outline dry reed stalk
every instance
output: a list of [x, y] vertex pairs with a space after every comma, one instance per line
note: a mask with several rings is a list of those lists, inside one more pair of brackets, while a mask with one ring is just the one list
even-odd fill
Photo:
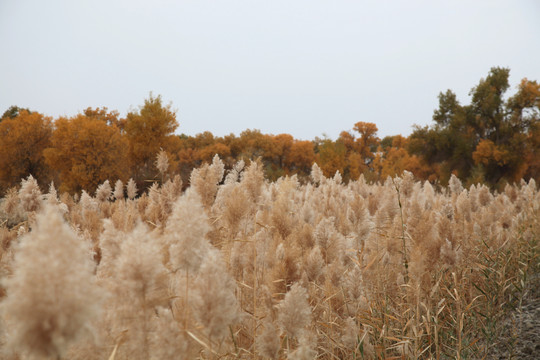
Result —
[[[188, 358], [243, 358], [316, 357], [321, 359], [420, 358], [480, 358], [486, 355], [486, 344], [501, 334], [501, 318], [524, 298], [530, 275], [539, 272], [540, 195], [534, 181], [506, 187], [503, 193], [491, 193], [484, 185], [466, 188], [453, 176], [448, 189], [436, 189], [428, 183], [415, 182], [410, 173], [381, 183], [368, 184], [364, 178], [343, 185], [340, 173], [327, 180], [315, 164], [312, 171], [313, 183], [302, 184], [294, 177], [281, 178], [273, 184], [264, 180], [260, 163], [252, 162], [244, 171], [243, 164], [236, 164], [222, 183], [224, 164], [216, 157], [211, 165], [206, 165], [192, 174], [192, 187], [181, 197], [179, 183], [172, 179], [135, 199], [135, 191], [128, 191], [128, 201], [97, 201], [84, 192], [79, 203], [64, 195], [60, 204], [51, 190], [44, 201], [66, 206], [65, 217], [82, 237], [91, 239], [102, 259], [97, 272], [104, 282], [117, 289], [128, 288], [131, 280], [120, 275], [126, 262], [120, 259], [129, 247], [143, 246], [128, 239], [134, 238], [154, 249], [146, 253], [148, 265], [162, 267], [163, 277], [149, 276], [146, 283], [159, 282], [167, 289], [154, 301], [149, 301], [134, 319], [123, 343], [114, 336], [126, 328], [118, 325], [129, 301], [106, 303], [109, 320], [99, 324], [99, 332], [111, 347], [101, 353], [119, 359], [136, 354], [152, 357], [169, 358], [184, 348]], [[10, 255], [20, 236], [35, 231], [31, 220], [18, 230], [11, 228], [2, 253], [2, 266], [11, 271]], [[139, 217], [154, 224], [155, 231], [132, 232]], [[237, 302], [248, 316], [239, 321], [226, 317]], [[89, 345], [73, 353], [75, 358], [89, 358]], [[290, 300], [298, 289], [304, 289], [305, 294]], [[168, 336], [156, 336], [156, 328], [167, 332]], [[112, 333], [108, 329], [111, 322], [117, 322]], [[6, 218], [8, 227], [13, 226], [13, 218]], [[10, 208], [19, 206], [18, 195]], [[277, 328], [283, 331], [280, 339]]]

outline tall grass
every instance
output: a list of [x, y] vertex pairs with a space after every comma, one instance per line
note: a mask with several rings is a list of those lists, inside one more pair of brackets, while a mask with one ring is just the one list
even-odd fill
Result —
[[[493, 193], [481, 184], [467, 189], [453, 176], [448, 188], [434, 189], [431, 184], [418, 182], [409, 174], [381, 183], [369, 184], [362, 178], [344, 185], [339, 175], [326, 179], [314, 164], [311, 183], [300, 183], [296, 177], [283, 177], [272, 183], [264, 180], [260, 163], [238, 164], [226, 173], [220, 158], [192, 172], [189, 189], [183, 192], [180, 178], [165, 179], [164, 153], [161, 157], [162, 182], [138, 197], [132, 180], [127, 186], [125, 199], [122, 182], [116, 181], [114, 191], [108, 182], [100, 186], [94, 198], [84, 191], [79, 200], [63, 193], [59, 199], [53, 186], [45, 196], [29, 177], [18, 190], [11, 190], [2, 201], [0, 217], [2, 295], [1, 358], [25, 359], [31, 356], [76, 359], [216, 359], [220, 358], [363, 359], [460, 359], [483, 358], [500, 337], [502, 319], [518, 306], [528, 291], [529, 277], [539, 272], [540, 194], [534, 181], [506, 187], [503, 193]], [[48, 230], [47, 218], [55, 219], [59, 230]], [[56, 245], [52, 237], [77, 246]], [[91, 269], [81, 270], [81, 262], [91, 261]]]

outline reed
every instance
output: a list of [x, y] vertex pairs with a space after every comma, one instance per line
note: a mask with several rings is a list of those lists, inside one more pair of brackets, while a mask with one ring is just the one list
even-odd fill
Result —
[[125, 199], [123, 182], [116, 181], [114, 190], [105, 181], [93, 197], [83, 190], [80, 199], [57, 193], [53, 186], [44, 196], [33, 178], [24, 179], [19, 189], [11, 189], [0, 203], [0, 259], [2, 326], [0, 349], [3, 358], [25, 358], [29, 356], [78, 359], [222, 359], [226, 358], [277, 359], [460, 359], [483, 358], [501, 341], [505, 318], [520, 307], [529, 290], [530, 279], [539, 273], [540, 194], [534, 180], [507, 186], [503, 192], [494, 193], [481, 184], [465, 188], [454, 175], [446, 188], [434, 188], [430, 183], [417, 181], [408, 173], [381, 183], [367, 183], [363, 177], [343, 184], [340, 174], [327, 179], [315, 163], [311, 182], [302, 183], [295, 177], [283, 177], [274, 182], [265, 181], [260, 162], [238, 163], [227, 172], [220, 158], [193, 171], [187, 191], [175, 174], [167, 174], [166, 153], [157, 157], [162, 181], [153, 185], [147, 193], [138, 194], [133, 180], [128, 181]]

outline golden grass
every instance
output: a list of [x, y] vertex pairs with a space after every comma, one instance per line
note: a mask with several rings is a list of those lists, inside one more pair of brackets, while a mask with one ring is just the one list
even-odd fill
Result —
[[[294, 177], [281, 178], [272, 183], [265, 181], [259, 164], [239, 165], [224, 179], [223, 165], [218, 158], [191, 175], [192, 186], [183, 194], [177, 177], [137, 198], [124, 199], [118, 182], [112, 198], [110, 186], [102, 186], [98, 201], [84, 193], [79, 202], [66, 195], [44, 197], [24, 181], [19, 200], [12, 189], [0, 213], [2, 253], [0, 267], [4, 285], [3, 318], [22, 323], [29, 320], [8, 315], [15, 296], [10, 280], [29, 269], [16, 260], [24, 251], [24, 243], [38, 239], [40, 215], [49, 203], [93, 253], [88, 253], [95, 267], [92, 283], [104, 296], [100, 313], [83, 325], [90, 335], [67, 342], [65, 358], [76, 359], [219, 359], [225, 358], [358, 359], [458, 359], [483, 358], [502, 332], [501, 320], [518, 306], [528, 291], [528, 277], [539, 272], [540, 195], [534, 181], [507, 187], [503, 193], [492, 193], [483, 185], [464, 189], [455, 177], [448, 188], [434, 189], [431, 184], [415, 181], [409, 173], [384, 183], [368, 184], [362, 178], [344, 185], [339, 176], [327, 180], [314, 165], [314, 182], [302, 184]], [[18, 347], [11, 346], [12, 330], [2, 326], [2, 358], [25, 358], [32, 354], [33, 339], [18, 336]], [[28, 236], [14, 225], [14, 220], [28, 222]], [[68, 309], [56, 309], [51, 319], [65, 319]], [[63, 271], [74, 269], [67, 260]], [[29, 299], [39, 305], [40, 298]]]

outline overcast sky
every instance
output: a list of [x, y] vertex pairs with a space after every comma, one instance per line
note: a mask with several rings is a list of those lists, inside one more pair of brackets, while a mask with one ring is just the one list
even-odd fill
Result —
[[439, 91], [454, 90], [462, 102], [468, 103], [469, 90], [495, 66], [510, 67], [512, 93], [522, 77], [540, 81], [540, 0], [427, 1], [255, 0], [185, 0], [92, 0], [88, 1], [56, 0], [0, 0], [0, 115], [11, 105], [27, 107], [50, 116], [74, 115], [88, 107], [106, 107], [117, 110], [123, 115], [142, 104], [151, 91], [177, 110], [178, 132], [193, 135], [208, 130], [219, 136], [256, 128], [265, 133], [289, 133], [299, 139], [312, 139], [323, 134], [335, 139], [342, 130], [350, 130], [357, 121], [372, 122], [378, 126], [380, 137], [397, 134], [410, 135], [413, 124], [430, 124]]

